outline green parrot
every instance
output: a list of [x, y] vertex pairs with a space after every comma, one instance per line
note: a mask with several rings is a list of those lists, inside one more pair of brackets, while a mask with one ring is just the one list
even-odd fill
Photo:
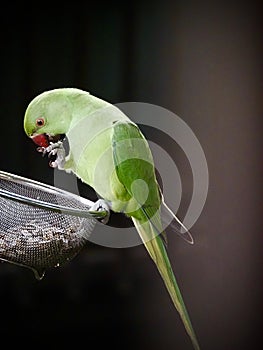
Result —
[[[102, 223], [107, 224], [111, 210], [117, 213], [122, 213], [131, 219], [145, 247], [158, 269], [173, 303], [179, 314], [195, 350], [200, 349], [199, 345], [173, 271], [167, 252], [167, 240], [162, 218], [162, 210], [171, 215], [176, 223], [175, 227], [178, 233], [191, 243], [193, 243], [191, 235], [176, 216], [171, 211], [166, 204], [157, 181], [153, 157], [148, 142], [138, 126], [116, 106], [81, 89], [75, 88], [58, 88], [41, 93], [30, 102], [26, 109], [24, 119], [24, 131], [38, 146], [39, 151], [50, 156], [55, 156], [55, 160], [49, 162], [51, 166], [75, 174], [79, 179], [93, 188], [98, 195], [98, 200], [90, 210], [105, 210], [108, 214]], [[62, 142], [66, 136], [68, 143], [68, 153], [67, 156]]]

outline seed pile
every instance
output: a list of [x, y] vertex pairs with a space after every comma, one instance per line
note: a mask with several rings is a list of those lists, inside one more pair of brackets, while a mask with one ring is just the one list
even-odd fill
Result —
[[45, 226], [42, 222], [35, 220], [31, 220], [21, 226], [17, 225], [9, 227], [3, 234], [0, 229], [0, 258], [16, 263], [24, 265], [38, 269], [54, 267], [62, 264], [67, 261], [71, 260], [81, 249], [87, 240], [85, 237], [85, 232], [84, 228], [81, 228], [81, 220], [78, 226], [76, 222], [68, 227], [64, 228], [45, 222]]

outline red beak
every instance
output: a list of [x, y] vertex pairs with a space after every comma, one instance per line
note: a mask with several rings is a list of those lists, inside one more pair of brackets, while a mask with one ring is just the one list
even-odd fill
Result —
[[45, 134], [40, 134], [38, 135], [32, 136], [31, 138], [35, 144], [36, 144], [41, 147], [48, 147], [49, 145], [49, 139], [47, 135]]

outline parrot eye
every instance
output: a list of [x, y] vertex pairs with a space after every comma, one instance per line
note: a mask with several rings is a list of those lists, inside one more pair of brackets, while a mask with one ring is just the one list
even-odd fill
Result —
[[40, 118], [36, 119], [36, 125], [39, 127], [43, 126], [45, 123], [45, 122], [44, 118]]

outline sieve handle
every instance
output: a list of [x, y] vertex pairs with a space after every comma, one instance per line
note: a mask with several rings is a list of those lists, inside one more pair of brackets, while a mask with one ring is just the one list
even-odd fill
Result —
[[50, 210], [57, 212], [60, 212], [64, 214], [87, 218], [94, 217], [92, 218], [101, 219], [105, 217], [106, 217], [107, 213], [106, 211], [95, 211], [83, 210], [74, 208], [70, 208], [65, 206], [60, 206], [62, 205], [48, 203], [34, 198], [30, 198], [25, 196], [10, 192], [6, 191], [7, 190], [0, 189], [0, 196], [14, 200], [34, 206]]

